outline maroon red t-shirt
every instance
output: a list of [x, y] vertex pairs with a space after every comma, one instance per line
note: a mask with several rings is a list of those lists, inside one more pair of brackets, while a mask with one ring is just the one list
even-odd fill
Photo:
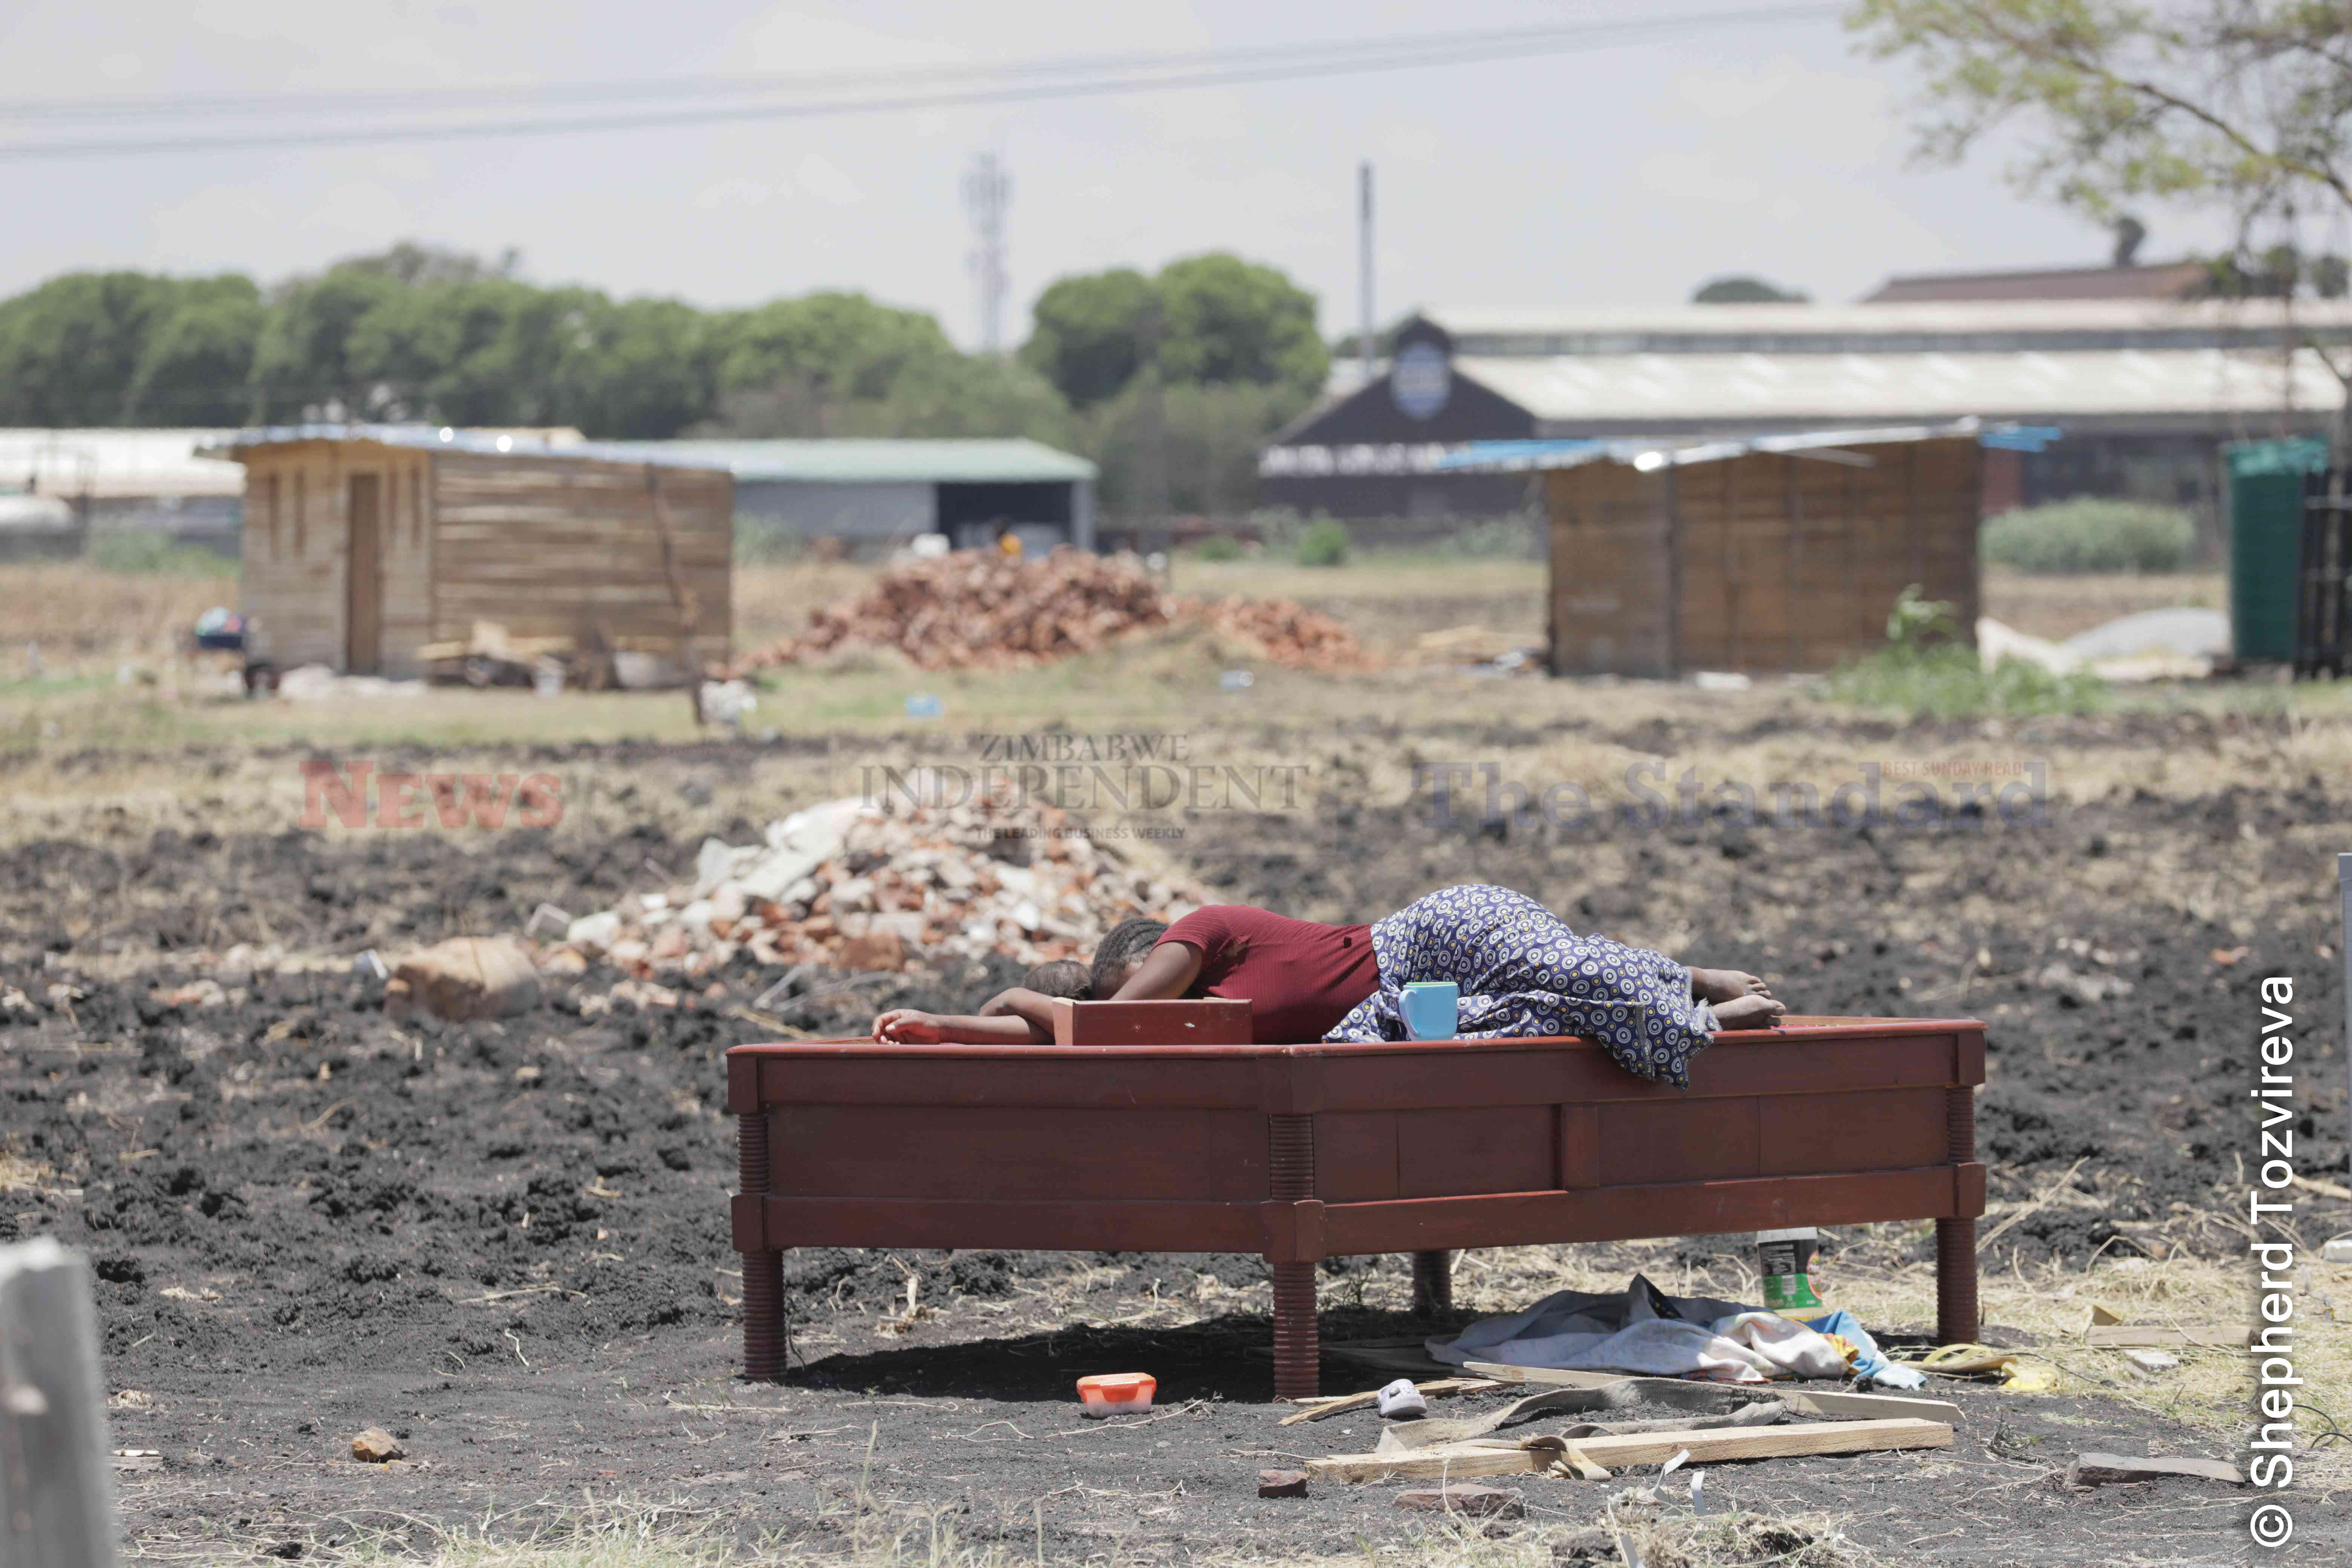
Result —
[[1260, 1045], [1317, 1042], [1380, 984], [1369, 925], [1329, 925], [1293, 919], [1248, 906], [1206, 906], [1177, 920], [1159, 941], [1182, 942], [1202, 953], [1202, 968], [1188, 994], [1248, 1000], [1255, 1038]]

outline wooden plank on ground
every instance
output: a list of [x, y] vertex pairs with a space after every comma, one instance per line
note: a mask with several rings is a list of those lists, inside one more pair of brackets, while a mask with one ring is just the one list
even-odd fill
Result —
[[2179, 1476], [2221, 1481], [2232, 1485], [2245, 1485], [2245, 1479], [2236, 1467], [2222, 1461], [2183, 1457], [2132, 1457], [2086, 1451], [2079, 1456], [2068, 1469], [2069, 1485], [2083, 1486], [2147, 1481], [2165, 1476]]
[[[1892, 1419], [1815, 1423], [1757, 1429], [1682, 1430], [1577, 1438], [1575, 1445], [1588, 1460], [1605, 1468], [1660, 1463], [1687, 1449], [1689, 1464], [1950, 1447], [1953, 1428], [1943, 1423], [1895, 1417]], [[1350, 1482], [1381, 1479], [1445, 1479], [1546, 1471], [1563, 1458], [1564, 1439], [1536, 1436], [1517, 1447], [1465, 1446], [1409, 1456], [1352, 1455], [1307, 1461], [1309, 1478]]]
[[1653, 1390], [1682, 1391], [1698, 1388], [1751, 1394], [1754, 1397], [1780, 1399], [1799, 1409], [1827, 1416], [1858, 1418], [1914, 1417], [1956, 1424], [1963, 1416], [1959, 1405], [1940, 1400], [1793, 1387], [1787, 1384], [1722, 1384], [1705, 1381], [1634, 1376], [1615, 1373], [1513, 1366], [1502, 1363], [1471, 1362], [1465, 1369], [1500, 1383], [1540, 1383], [1571, 1387], [1598, 1388], [1622, 1382], [1635, 1387], [1639, 1397], [1653, 1398]]
[[2223, 1325], [2193, 1325], [2182, 1327], [2144, 1326], [2094, 1326], [2087, 1331], [2087, 1342], [2092, 1347], [2109, 1348], [2166, 1347], [2189, 1345], [2242, 1349], [2251, 1338], [2247, 1330]]
[[[1308, 1406], [1281, 1419], [1276, 1425], [1288, 1426], [1377, 1405], [1378, 1390], [1317, 1400]], [[1485, 1392], [1501, 1385], [1495, 1380], [1484, 1378], [1430, 1380], [1414, 1385], [1424, 1397], [1451, 1397], [1465, 1394]]]

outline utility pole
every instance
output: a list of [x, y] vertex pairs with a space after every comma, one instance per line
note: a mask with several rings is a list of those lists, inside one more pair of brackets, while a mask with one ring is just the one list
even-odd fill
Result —
[[978, 283], [981, 351], [992, 357], [1003, 352], [1002, 316], [1008, 284], [1005, 265], [1004, 218], [1010, 197], [1011, 181], [994, 153], [982, 153], [974, 158], [962, 181], [963, 201], [972, 224], [975, 243], [967, 261]]
[[1360, 327], [1359, 344], [1363, 385], [1370, 385], [1374, 374], [1374, 178], [1373, 166], [1369, 160], [1360, 163], [1359, 196]]
[[1139, 375], [1140, 388], [1137, 412], [1139, 427], [1138, 491], [1146, 551], [1167, 548], [1171, 516], [1170, 481], [1165, 420], [1164, 385], [1160, 350], [1167, 328], [1161, 307], [1156, 295], [1137, 327], [1141, 351]]

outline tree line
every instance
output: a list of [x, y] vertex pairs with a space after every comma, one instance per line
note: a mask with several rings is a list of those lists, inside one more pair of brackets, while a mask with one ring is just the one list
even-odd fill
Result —
[[1221, 511], [1248, 505], [1258, 444], [1317, 397], [1329, 365], [1311, 294], [1276, 269], [1221, 252], [1178, 260], [1150, 275], [1124, 268], [1057, 280], [1037, 300], [1033, 337], [1010, 359], [961, 353], [930, 314], [833, 289], [731, 310], [531, 282], [517, 276], [513, 253], [496, 260], [405, 243], [266, 288], [248, 277], [177, 278], [128, 271], [70, 273], [0, 302], [0, 426], [213, 426], [339, 420], [577, 427], [592, 437], [656, 439], [676, 437], [1027, 437], [1088, 455], [1104, 466], [1104, 503], [1117, 510], [1150, 498], [1163, 474], [1167, 505], [1182, 511]]

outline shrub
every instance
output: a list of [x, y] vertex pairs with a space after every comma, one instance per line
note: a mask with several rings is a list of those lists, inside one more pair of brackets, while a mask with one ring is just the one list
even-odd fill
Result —
[[1202, 541], [1194, 551], [1195, 558], [1202, 562], [1228, 562], [1243, 557], [1244, 550], [1239, 542], [1229, 536], [1213, 535]]
[[1299, 512], [1294, 508], [1278, 506], [1254, 510], [1249, 516], [1249, 523], [1255, 528], [1265, 552], [1274, 556], [1296, 556], [1298, 544], [1307, 526]]
[[1351, 537], [1344, 523], [1328, 517], [1321, 517], [1309, 523], [1298, 539], [1297, 557], [1301, 565], [1314, 567], [1335, 567], [1344, 564], [1349, 553]]
[[1542, 553], [1538, 519], [1532, 514], [1521, 513], [1465, 523], [1447, 536], [1439, 548], [1443, 554], [1484, 558], [1539, 559]]
[[241, 567], [237, 558], [180, 542], [165, 532], [147, 531], [94, 532], [89, 541], [88, 554], [90, 563], [102, 571], [122, 574], [191, 576], [235, 576]]
[[1925, 600], [1916, 584], [1906, 587], [1889, 614], [1886, 649], [1841, 666], [1830, 677], [1829, 690], [1832, 699], [1863, 706], [1895, 709], [1915, 717], [1956, 718], [1994, 714], [2015, 716], [2089, 711], [2103, 704], [2108, 689], [2098, 676], [2084, 668], [2060, 674], [2011, 654], [1988, 670], [1977, 652], [1957, 640], [1958, 629], [1950, 603]]
[[2080, 573], [2172, 572], [2186, 569], [2194, 551], [2194, 526], [2187, 511], [2125, 500], [2084, 497], [2003, 513], [1983, 524], [1979, 550], [1985, 561], [2036, 574]]

